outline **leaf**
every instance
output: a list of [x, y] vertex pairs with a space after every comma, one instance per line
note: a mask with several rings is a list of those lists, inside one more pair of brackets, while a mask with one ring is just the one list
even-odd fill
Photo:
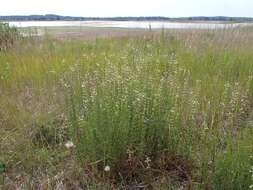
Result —
[[5, 164], [0, 162], [0, 174], [4, 173], [6, 170], [6, 165]]

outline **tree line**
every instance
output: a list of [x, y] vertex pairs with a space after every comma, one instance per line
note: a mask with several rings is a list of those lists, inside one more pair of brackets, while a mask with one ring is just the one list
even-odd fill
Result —
[[4, 16], [0, 16], [0, 21], [60, 21], [58, 20], [67, 21], [79, 21], [96, 20], [100, 20], [105, 21], [103, 20], [124, 21], [174, 21], [226, 21], [245, 22], [249, 22], [253, 21], [253, 17], [230, 17], [222, 16], [208, 17], [204, 16], [192, 17], [184, 17], [174, 18], [157, 16], [139, 17], [79, 17], [67, 16], [63, 16], [52, 14], [47, 14], [45, 15], [23, 15], [25, 16], [20, 15]]

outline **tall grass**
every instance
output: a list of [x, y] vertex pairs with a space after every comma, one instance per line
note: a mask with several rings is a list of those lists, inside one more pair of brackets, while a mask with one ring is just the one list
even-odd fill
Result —
[[[31, 39], [18, 43], [13, 51], [0, 52], [0, 103], [1, 139], [0, 162], [7, 164], [7, 175], [12, 182], [6, 182], [5, 187], [21, 183], [13, 178], [18, 173], [27, 178], [22, 185], [33, 188], [44, 187], [53, 189], [60, 186], [67, 188], [76, 186], [83, 188], [91, 185], [100, 190], [106, 183], [109, 189], [115, 186], [125, 188], [136, 187], [166, 189], [170, 188], [207, 189], [248, 189], [253, 184], [251, 170], [252, 164], [253, 77], [253, 47], [251, 42], [253, 38], [251, 27], [219, 30], [188, 30], [164, 31], [159, 35], [150, 35], [143, 37], [132, 37], [101, 39], [90, 41], [75, 40], [71, 41], [59, 41], [51, 39]], [[68, 149], [63, 145], [68, 141], [73, 142], [73, 147]], [[31, 177], [35, 175], [40, 182], [36, 184]], [[45, 187], [42, 181], [51, 180]]]

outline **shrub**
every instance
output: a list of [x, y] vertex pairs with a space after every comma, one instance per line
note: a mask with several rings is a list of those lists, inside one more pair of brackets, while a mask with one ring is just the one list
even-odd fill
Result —
[[15, 41], [18, 37], [19, 36], [17, 28], [13, 27], [10, 27], [8, 23], [0, 23], [0, 51], [6, 50], [13, 46]]

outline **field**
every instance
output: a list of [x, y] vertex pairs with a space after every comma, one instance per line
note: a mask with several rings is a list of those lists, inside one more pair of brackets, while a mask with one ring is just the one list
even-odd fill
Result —
[[253, 188], [253, 37], [253, 27], [248, 27], [205, 30], [161, 30], [157, 31], [127, 30], [92, 29], [79, 35], [70, 36], [73, 32], [52, 31], [42, 37], [20, 37], [0, 52], [0, 188], [5, 190], [20, 189], [46, 189], [120, 189], [223, 190], [245, 190]]

